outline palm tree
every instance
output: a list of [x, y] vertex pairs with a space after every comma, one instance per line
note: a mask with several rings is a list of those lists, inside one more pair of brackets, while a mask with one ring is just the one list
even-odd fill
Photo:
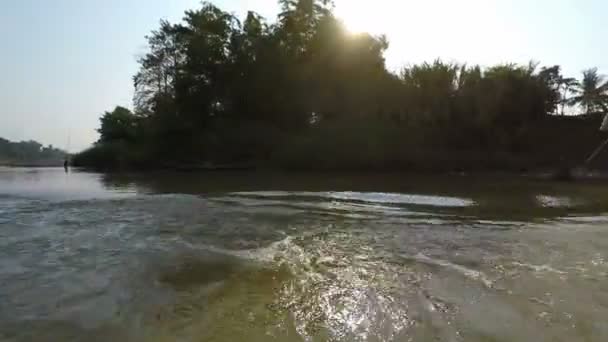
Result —
[[604, 76], [599, 74], [597, 68], [594, 68], [583, 71], [583, 80], [572, 90], [575, 95], [570, 101], [570, 104], [575, 105], [581, 105], [585, 110], [586, 114], [589, 114], [595, 111], [599, 111], [608, 112], [608, 81], [606, 81]]
[[565, 115], [565, 108], [567, 104], [571, 102], [571, 101], [568, 97], [574, 87], [578, 86], [578, 81], [574, 78], [565, 78], [560, 76], [559, 83], [559, 87], [561, 94], [561, 98], [560, 102], [561, 106], [561, 116]]

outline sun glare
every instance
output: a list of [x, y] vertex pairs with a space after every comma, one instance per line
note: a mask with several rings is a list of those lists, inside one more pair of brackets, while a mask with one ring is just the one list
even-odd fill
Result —
[[362, 10], [362, 6], [358, 3], [354, 4], [350, 4], [337, 7], [336, 11], [338, 16], [342, 19], [349, 30], [354, 33], [360, 33], [369, 30], [370, 26], [373, 26], [369, 17], [364, 14], [366, 13]]
[[335, 0], [335, 15], [342, 20], [349, 31], [356, 34], [365, 32], [375, 35], [386, 35], [391, 48], [384, 54], [390, 68], [401, 68], [405, 63], [429, 61], [439, 57], [451, 61], [468, 61], [472, 63], [490, 64], [494, 61], [504, 59], [506, 46], [522, 46], [522, 35], [516, 25], [509, 26], [504, 20], [503, 15], [510, 8], [506, 2], [483, 0], [446, 1], [442, 0]]
[[357, 0], [340, 0], [336, 2], [336, 13], [339, 18], [343, 20], [347, 28], [354, 33], [360, 33], [367, 32], [373, 34], [385, 34], [391, 23], [394, 12], [392, 13], [389, 11], [398, 11], [401, 6], [396, 1], [384, 0], [376, 0], [371, 7], [369, 1]]

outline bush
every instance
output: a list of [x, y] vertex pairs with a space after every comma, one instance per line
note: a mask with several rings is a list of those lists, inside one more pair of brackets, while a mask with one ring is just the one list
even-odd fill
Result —
[[72, 160], [73, 165], [77, 167], [85, 167], [104, 170], [111, 169], [144, 168], [150, 166], [154, 160], [148, 148], [142, 145], [129, 144], [124, 141], [115, 141], [108, 143], [98, 144], [82, 152], [75, 155]]

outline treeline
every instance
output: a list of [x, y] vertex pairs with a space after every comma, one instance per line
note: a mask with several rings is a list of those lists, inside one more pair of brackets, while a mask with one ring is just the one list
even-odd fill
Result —
[[65, 151], [55, 148], [51, 145], [45, 147], [41, 144], [35, 141], [12, 142], [6, 139], [0, 138], [0, 165], [50, 165], [61, 165], [67, 155]]
[[[540, 141], [538, 131], [551, 129], [553, 116], [582, 110], [586, 114], [607, 111], [608, 85], [595, 69], [586, 70], [581, 81], [563, 76], [559, 66], [539, 67], [535, 62], [527, 65], [505, 64], [486, 68], [439, 61], [407, 66], [398, 75], [387, 71], [383, 55], [389, 45], [386, 37], [350, 33], [332, 11], [331, 0], [280, 0], [281, 12], [275, 22], [269, 22], [252, 11], [242, 21], [210, 3], [203, 3], [200, 9], [186, 12], [183, 22], [174, 24], [165, 21], [148, 37], [149, 51], [140, 61], [141, 69], [134, 77], [135, 89], [134, 112], [120, 107], [103, 115], [99, 131], [101, 138], [95, 146], [74, 158], [77, 165], [103, 167], [165, 167], [201, 164], [243, 164], [306, 168], [413, 168], [500, 167], [530, 163], [549, 141]], [[561, 160], [558, 150], [545, 159]], [[590, 129], [585, 136], [594, 136], [596, 130]], [[578, 138], [563, 135], [560, 140]]]

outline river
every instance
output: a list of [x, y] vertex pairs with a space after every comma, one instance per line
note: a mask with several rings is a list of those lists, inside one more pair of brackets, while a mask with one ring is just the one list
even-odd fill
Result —
[[67, 174], [61, 169], [0, 169], [0, 341], [505, 341], [608, 341], [608, 188], [608, 184], [594, 183], [577, 184], [543, 182], [513, 177], [491, 177], [245, 173], [170, 174], [166, 173], [107, 175], [74, 170]]

